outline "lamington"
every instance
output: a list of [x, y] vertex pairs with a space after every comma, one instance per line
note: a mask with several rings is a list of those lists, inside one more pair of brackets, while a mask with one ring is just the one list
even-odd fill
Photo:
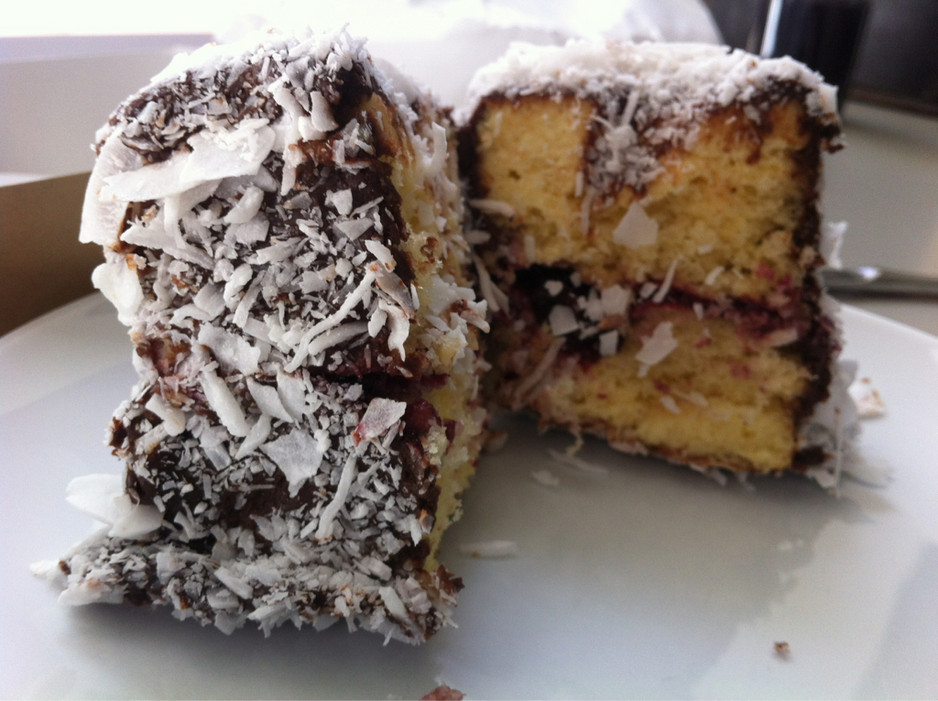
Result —
[[324, 627], [338, 620], [397, 639], [419, 644], [449, 622], [462, 582], [437, 561], [441, 534], [460, 513], [460, 497], [475, 467], [486, 417], [480, 396], [479, 332], [487, 329], [485, 304], [473, 291], [452, 120], [433, 100], [390, 67], [376, 65], [360, 42], [343, 32], [332, 36], [263, 34], [232, 45], [211, 45], [177, 58], [150, 85], [124, 102], [96, 136], [97, 159], [86, 194], [80, 239], [103, 245], [105, 260], [92, 277], [129, 329], [139, 381], [112, 420], [108, 443], [125, 464], [124, 478], [92, 474], [71, 484], [69, 499], [109, 525], [74, 548], [53, 567], [67, 603], [112, 602], [170, 606], [176, 616], [231, 631], [249, 621], [267, 631], [284, 622]]
[[572, 42], [564, 46], [514, 45], [503, 58], [477, 72], [460, 115], [462, 168], [474, 219], [469, 235], [478, 255], [481, 288], [493, 312], [487, 390], [496, 407], [534, 412], [543, 426], [599, 436], [620, 450], [658, 456], [716, 474], [809, 471], [827, 484], [836, 483], [851, 421], [838, 355], [841, 347], [835, 306], [825, 294], [817, 274], [833, 237], [824, 234], [817, 206], [823, 154], [841, 147], [835, 90], [819, 76], [791, 58], [765, 59], [715, 45]]

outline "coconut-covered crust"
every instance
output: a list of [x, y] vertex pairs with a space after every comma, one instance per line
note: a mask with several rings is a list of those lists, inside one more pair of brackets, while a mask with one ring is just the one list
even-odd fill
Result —
[[169, 604], [176, 614], [230, 631], [251, 620], [266, 631], [286, 621], [324, 626], [338, 620], [410, 642], [422, 642], [449, 621], [461, 583], [442, 567], [425, 568], [438, 506], [440, 466], [456, 432], [481, 430], [442, 416], [428, 397], [454, 377], [477, 374], [476, 332], [485, 326], [485, 308], [467, 284], [461, 203], [448, 117], [412, 85], [375, 67], [361, 43], [344, 34], [293, 38], [268, 33], [233, 46], [209, 46], [175, 61], [145, 89], [122, 104], [98, 135], [98, 157], [84, 207], [81, 238], [104, 246], [106, 260], [93, 277], [130, 329], [139, 382], [113, 419], [109, 443], [128, 466], [123, 483], [101, 475], [75, 481], [70, 500], [110, 523], [110, 528], [76, 547], [58, 565], [67, 600]]

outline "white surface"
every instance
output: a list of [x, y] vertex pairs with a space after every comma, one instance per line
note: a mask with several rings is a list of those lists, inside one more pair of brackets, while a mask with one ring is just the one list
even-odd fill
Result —
[[[324, 633], [283, 628], [268, 639], [250, 628], [230, 636], [172, 619], [167, 611], [105, 606], [70, 609], [57, 603], [54, 588], [28, 574], [30, 562], [56, 557], [92, 528], [88, 519], [64, 505], [65, 485], [75, 475], [122, 470], [102, 444], [103, 429], [133, 380], [129, 343], [107, 303], [92, 295], [0, 338], [0, 504], [5, 526], [0, 534], [0, 622], [0, 697], [333, 697], [403, 698], [421, 696], [443, 681], [475, 698], [568, 697], [910, 698], [938, 696], [938, 513], [935, 509], [938, 399], [938, 339], [851, 308], [845, 309], [847, 353], [881, 392], [888, 414], [864, 423], [863, 456], [893, 471], [891, 483], [878, 488], [847, 481], [837, 498], [802, 478], [755, 480], [753, 491], [736, 484], [723, 488], [685, 468], [619, 455], [590, 440], [579, 457], [604, 470], [581, 470], [555, 462], [547, 451], [565, 449], [570, 439], [557, 433], [539, 437], [529, 421], [513, 419], [507, 447], [483, 458], [461, 522], [448, 533], [442, 560], [467, 582], [457, 613], [458, 629], [446, 629], [423, 648], [381, 644], [381, 638], [336, 627]], [[459, 545], [490, 540], [517, 541], [516, 557], [480, 561], [461, 555]], [[549, 488], [531, 475], [546, 469], [560, 484]], [[774, 642], [789, 642], [790, 658], [775, 656]]]
[[[846, 148], [826, 159], [823, 213], [830, 221], [845, 221], [849, 224], [842, 253], [844, 265], [878, 265], [938, 276], [938, 123], [937, 119], [873, 107], [858, 103], [848, 103], [843, 114]], [[938, 305], [933, 301], [865, 299], [850, 301], [867, 310], [938, 335]]]
[[[938, 120], [851, 102], [844, 110], [844, 132], [847, 144], [845, 149], [826, 159], [824, 197], [821, 204], [823, 212], [830, 221], [846, 221], [848, 225], [842, 254], [844, 265], [878, 265], [938, 276], [938, 178]], [[850, 299], [851, 304], [938, 336], [938, 307], [933, 300], [892, 299]]]
[[846, 264], [866, 264], [883, 265], [938, 275], [938, 179], [938, 119], [871, 107], [860, 103], [846, 105], [843, 116], [846, 148], [826, 160], [824, 206], [825, 214], [834, 221], [845, 220], [850, 224], [842, 253]]
[[329, 0], [270, 0], [261, 4], [253, 0], [202, 0], [195, 4], [187, 0], [163, 0], [159, 12], [128, 13], [122, 0], [95, 0], [92, 13], [87, 6], [56, 2], [51, 12], [48, 1], [34, 0], [8, 9], [0, 29], [0, 38], [58, 34], [94, 35], [208, 32], [223, 35], [239, 24], [265, 22], [283, 26], [359, 24], [370, 36], [377, 34], [407, 38], [413, 35], [414, 23], [426, 18], [438, 25], [453, 17], [504, 14], [524, 15], [544, 25], [561, 26], [588, 34], [626, 29], [621, 20], [627, 20], [630, 36], [640, 30], [642, 37], [680, 39], [717, 36], [719, 31], [702, 0], [591, 0], [589, 12], [583, 12], [577, 0], [350, 0], [340, 3]]
[[[241, 17], [257, 12], [259, 3], [252, 0], [163, 0], [157, 10], [146, 12], [133, 12], [119, 0], [95, 0], [90, 3], [68, 3], [57, 0], [35, 0], [5, 7], [4, 21], [0, 28], [0, 37], [46, 36], [51, 35], [109, 35], [151, 33], [156, 34], [202, 32], [216, 32], [227, 28]], [[290, 4], [292, 0], [269, 0], [263, 5], [276, 7]]]
[[92, 146], [96, 132], [107, 120], [113, 109], [129, 95], [147, 83], [151, 77], [167, 65], [176, 50], [168, 48], [146, 52], [74, 57], [22, 62], [0, 62], [0, 95], [8, 107], [0, 111], [0, 142], [5, 146], [0, 151], [0, 173], [21, 173], [20, 182], [38, 176], [50, 177], [90, 171], [94, 161]]

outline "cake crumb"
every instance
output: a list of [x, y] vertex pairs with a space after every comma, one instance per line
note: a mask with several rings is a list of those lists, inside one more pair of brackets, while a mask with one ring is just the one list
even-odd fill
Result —
[[469, 557], [486, 559], [493, 558], [508, 558], [518, 556], [518, 546], [515, 541], [505, 540], [493, 540], [491, 541], [480, 542], [461, 545], [459, 549], [461, 554]]
[[578, 457], [570, 451], [562, 452], [550, 449], [547, 452], [556, 462], [576, 468], [583, 472], [594, 474], [606, 474], [609, 470], [601, 465], [591, 463]]
[[776, 656], [782, 659], [786, 660], [790, 658], [790, 646], [788, 642], [782, 641], [778, 641], [774, 643], [774, 651]]
[[501, 430], [490, 430], [485, 434], [484, 441], [483, 450], [490, 453], [500, 451], [506, 445], [509, 436], [507, 431]]
[[419, 701], [460, 701], [465, 698], [465, 694], [457, 689], [452, 688], [445, 684], [441, 684], [430, 692], [422, 697]]
[[557, 487], [560, 483], [560, 479], [547, 469], [543, 470], [533, 471], [531, 474], [532, 478], [538, 483], [548, 487]]
[[876, 388], [872, 384], [870, 378], [863, 378], [855, 381], [849, 388], [849, 392], [855, 403], [857, 408], [857, 412], [860, 418], [872, 418], [882, 416], [885, 412], [885, 404]]

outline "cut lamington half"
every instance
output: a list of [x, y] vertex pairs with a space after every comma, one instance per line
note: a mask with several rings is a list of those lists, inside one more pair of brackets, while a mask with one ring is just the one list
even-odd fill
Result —
[[805, 67], [789, 59], [767, 60], [716, 46], [574, 42], [564, 47], [514, 46], [504, 58], [476, 73], [462, 122], [461, 158], [477, 229], [469, 234], [483, 263], [482, 289], [494, 313], [490, 361], [495, 369], [488, 384], [498, 406], [536, 411], [542, 424], [604, 437], [614, 446], [630, 452], [646, 452], [701, 468], [763, 473], [810, 469], [828, 484], [836, 480], [851, 411], [837, 365], [839, 341], [834, 310], [815, 273], [824, 262], [817, 204], [822, 152], [838, 148], [839, 125], [833, 89]]
[[230, 631], [250, 620], [266, 631], [286, 621], [323, 627], [337, 620], [399, 639], [421, 643], [450, 620], [461, 582], [436, 561], [441, 534], [454, 519], [477, 457], [485, 415], [479, 399], [478, 331], [486, 328], [484, 303], [476, 299], [469, 280], [452, 127], [447, 115], [402, 77], [374, 65], [361, 43], [346, 35], [294, 38], [269, 33], [236, 46], [209, 46], [174, 61], [153, 83], [121, 105], [98, 135], [98, 158], [88, 187], [81, 238], [104, 246], [106, 260], [93, 277], [130, 330], [139, 382], [113, 419], [109, 443], [127, 465], [124, 479], [98, 475], [74, 481], [69, 499], [111, 525], [71, 551], [56, 567], [67, 603], [122, 602], [170, 605], [175, 614]]

